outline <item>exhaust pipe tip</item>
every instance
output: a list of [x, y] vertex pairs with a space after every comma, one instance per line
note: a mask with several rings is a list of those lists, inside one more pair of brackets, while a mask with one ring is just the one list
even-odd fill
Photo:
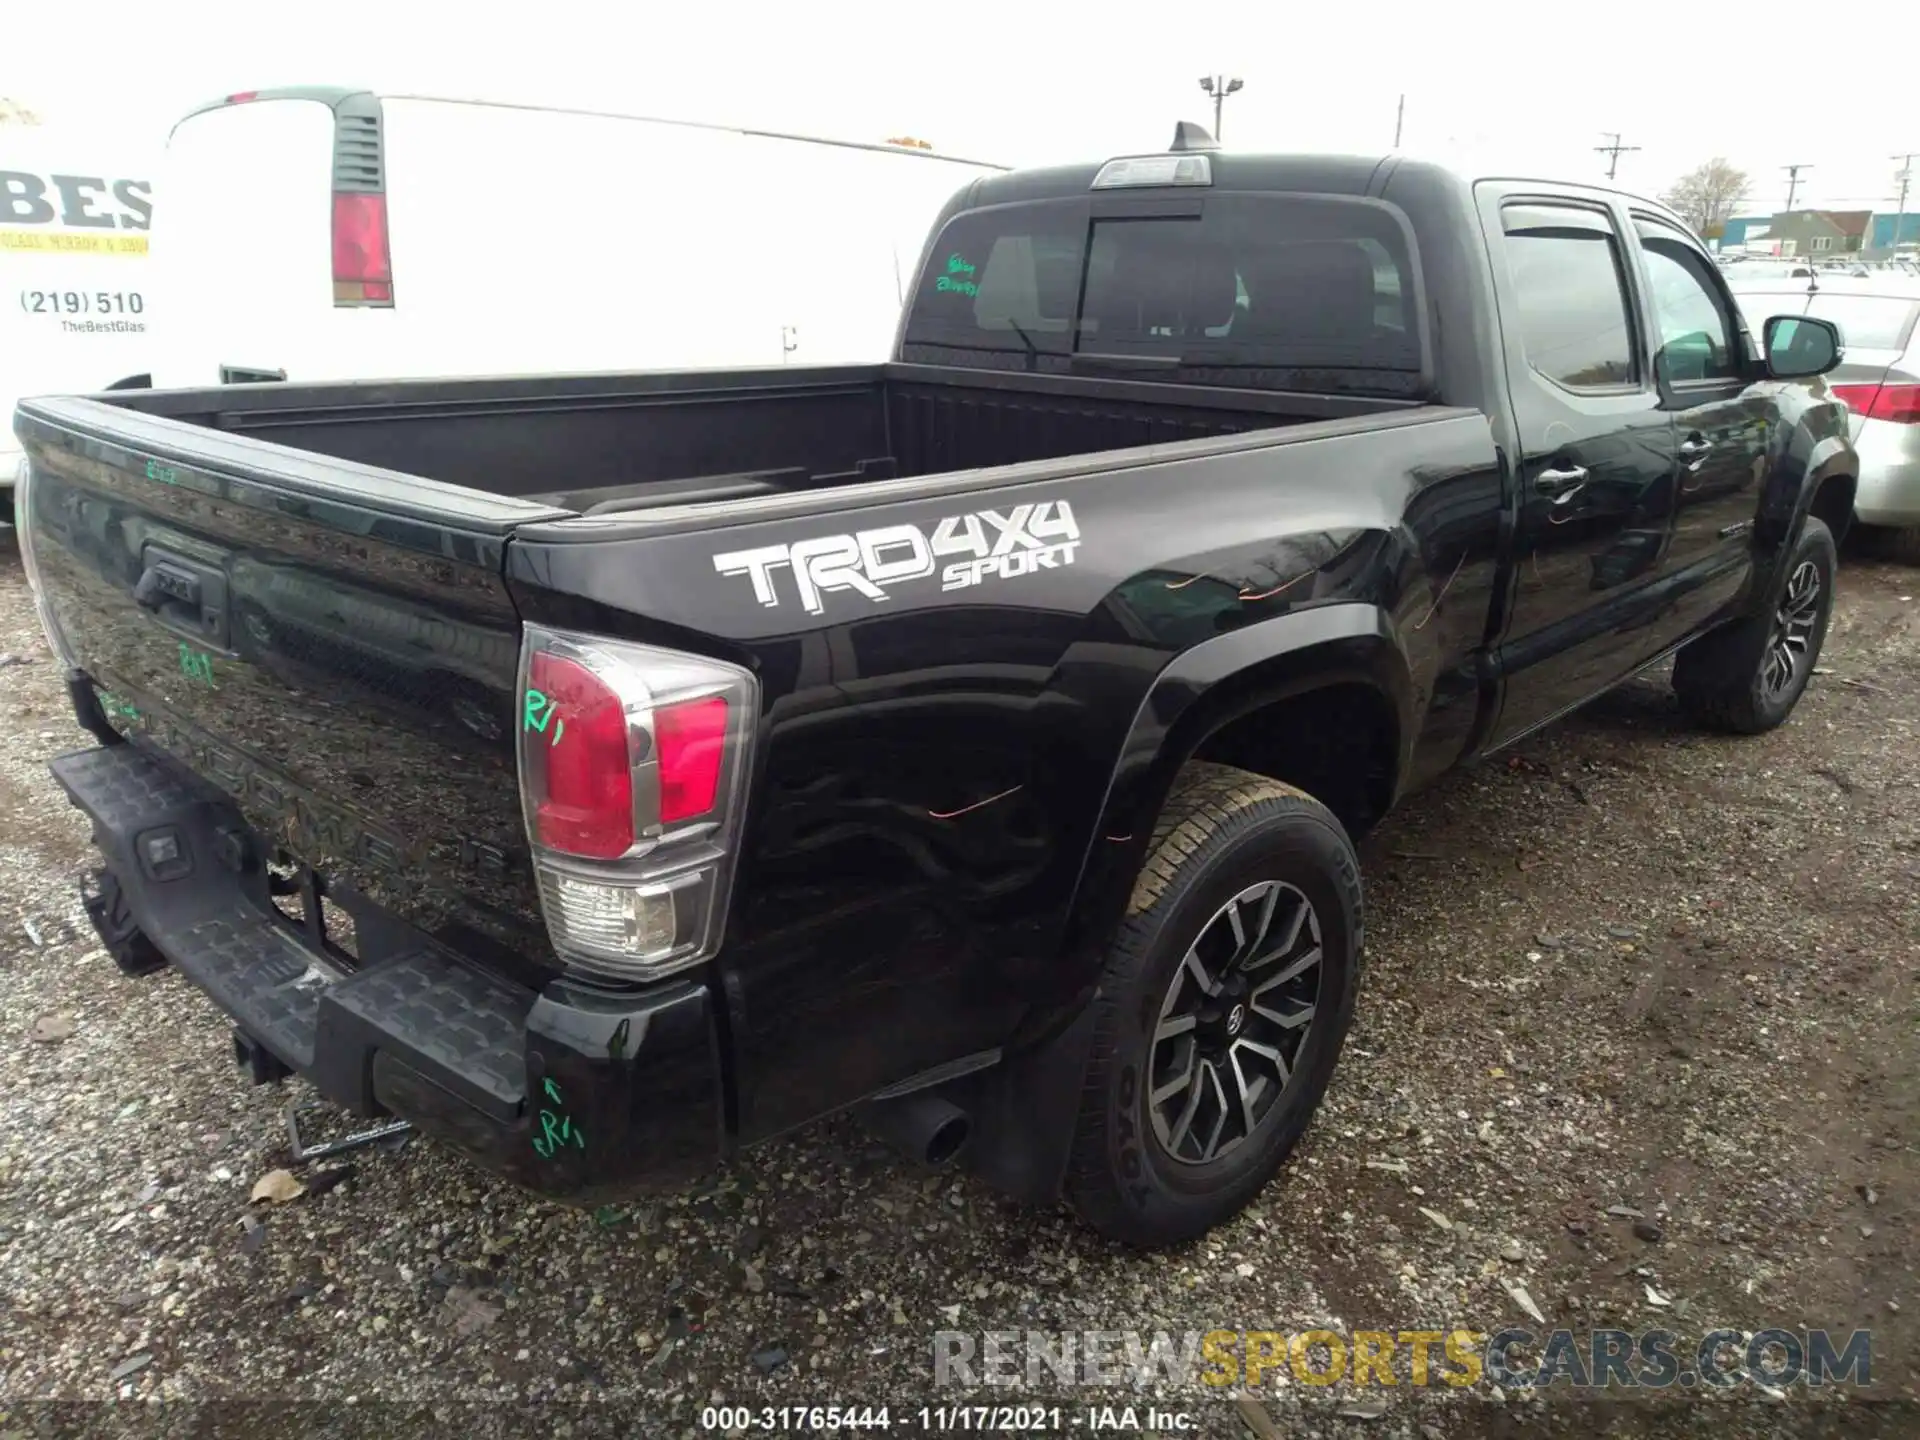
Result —
[[874, 1103], [864, 1113], [868, 1125], [882, 1138], [920, 1166], [937, 1169], [949, 1165], [962, 1154], [971, 1136], [972, 1122], [967, 1112], [948, 1100], [932, 1094], [920, 1093]]
[[927, 1137], [921, 1162], [932, 1168], [941, 1168], [954, 1161], [964, 1150], [971, 1134], [971, 1121], [965, 1113], [955, 1108], [953, 1114], [938, 1124]]

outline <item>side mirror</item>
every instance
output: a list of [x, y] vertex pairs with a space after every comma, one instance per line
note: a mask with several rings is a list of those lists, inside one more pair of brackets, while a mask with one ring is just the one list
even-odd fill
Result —
[[1804, 316], [1774, 316], [1765, 321], [1763, 347], [1768, 376], [1774, 379], [1802, 379], [1824, 374], [1839, 366], [1844, 357], [1844, 348], [1838, 327], [1831, 322]]

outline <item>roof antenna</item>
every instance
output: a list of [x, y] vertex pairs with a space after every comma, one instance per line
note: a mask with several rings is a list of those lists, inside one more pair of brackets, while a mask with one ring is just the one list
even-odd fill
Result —
[[1220, 145], [1203, 126], [1195, 122], [1181, 121], [1177, 123], [1174, 140], [1170, 148], [1172, 152], [1219, 151]]

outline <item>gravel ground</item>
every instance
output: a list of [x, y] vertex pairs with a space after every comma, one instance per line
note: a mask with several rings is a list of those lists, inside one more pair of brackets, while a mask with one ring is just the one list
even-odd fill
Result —
[[[0, 1434], [197, 1422], [238, 1434], [336, 1424], [343, 1433], [529, 1433], [552, 1433], [698, 1434], [707, 1403], [891, 1405], [897, 1416], [963, 1393], [935, 1388], [929, 1355], [936, 1330], [1551, 1328], [1871, 1327], [1874, 1383], [1863, 1397], [1690, 1394], [1609, 1415], [1566, 1392], [1263, 1388], [1272, 1433], [1434, 1436], [1528, 1430], [1703, 1435], [1918, 1431], [1915, 1114], [1920, 1101], [1920, 571], [1851, 559], [1822, 672], [1791, 725], [1757, 741], [1692, 734], [1651, 675], [1499, 760], [1450, 778], [1399, 813], [1368, 845], [1369, 970], [1348, 1052], [1320, 1117], [1283, 1175], [1242, 1219], [1181, 1252], [1148, 1258], [1117, 1252], [1057, 1212], [1020, 1211], [968, 1178], [911, 1171], [842, 1121], [763, 1151], [699, 1195], [587, 1215], [533, 1200], [425, 1144], [362, 1154], [289, 1204], [249, 1204], [254, 1182], [283, 1162], [285, 1091], [245, 1085], [213, 1007], [173, 975], [124, 982], [84, 926], [73, 885], [89, 856], [84, 825], [55, 792], [44, 762], [78, 743], [10, 541], [0, 543], [0, 650], [26, 659], [0, 675], [0, 1094]], [[1217, 1389], [1073, 1391], [1062, 1427], [1096, 1400], [1187, 1411], [1189, 1435], [1239, 1435], [1253, 1420]]]

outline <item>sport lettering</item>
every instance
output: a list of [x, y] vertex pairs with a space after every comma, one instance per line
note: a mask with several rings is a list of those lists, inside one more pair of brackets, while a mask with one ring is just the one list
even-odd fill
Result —
[[827, 595], [850, 590], [875, 603], [887, 601], [889, 587], [930, 577], [938, 567], [943, 593], [1073, 565], [1081, 536], [1068, 501], [1042, 501], [1019, 504], [1004, 512], [992, 509], [940, 519], [929, 535], [916, 525], [902, 524], [714, 555], [714, 567], [725, 576], [748, 576], [757, 603], [773, 609], [783, 602], [779, 572], [789, 572], [791, 589], [808, 615], [823, 614]]

